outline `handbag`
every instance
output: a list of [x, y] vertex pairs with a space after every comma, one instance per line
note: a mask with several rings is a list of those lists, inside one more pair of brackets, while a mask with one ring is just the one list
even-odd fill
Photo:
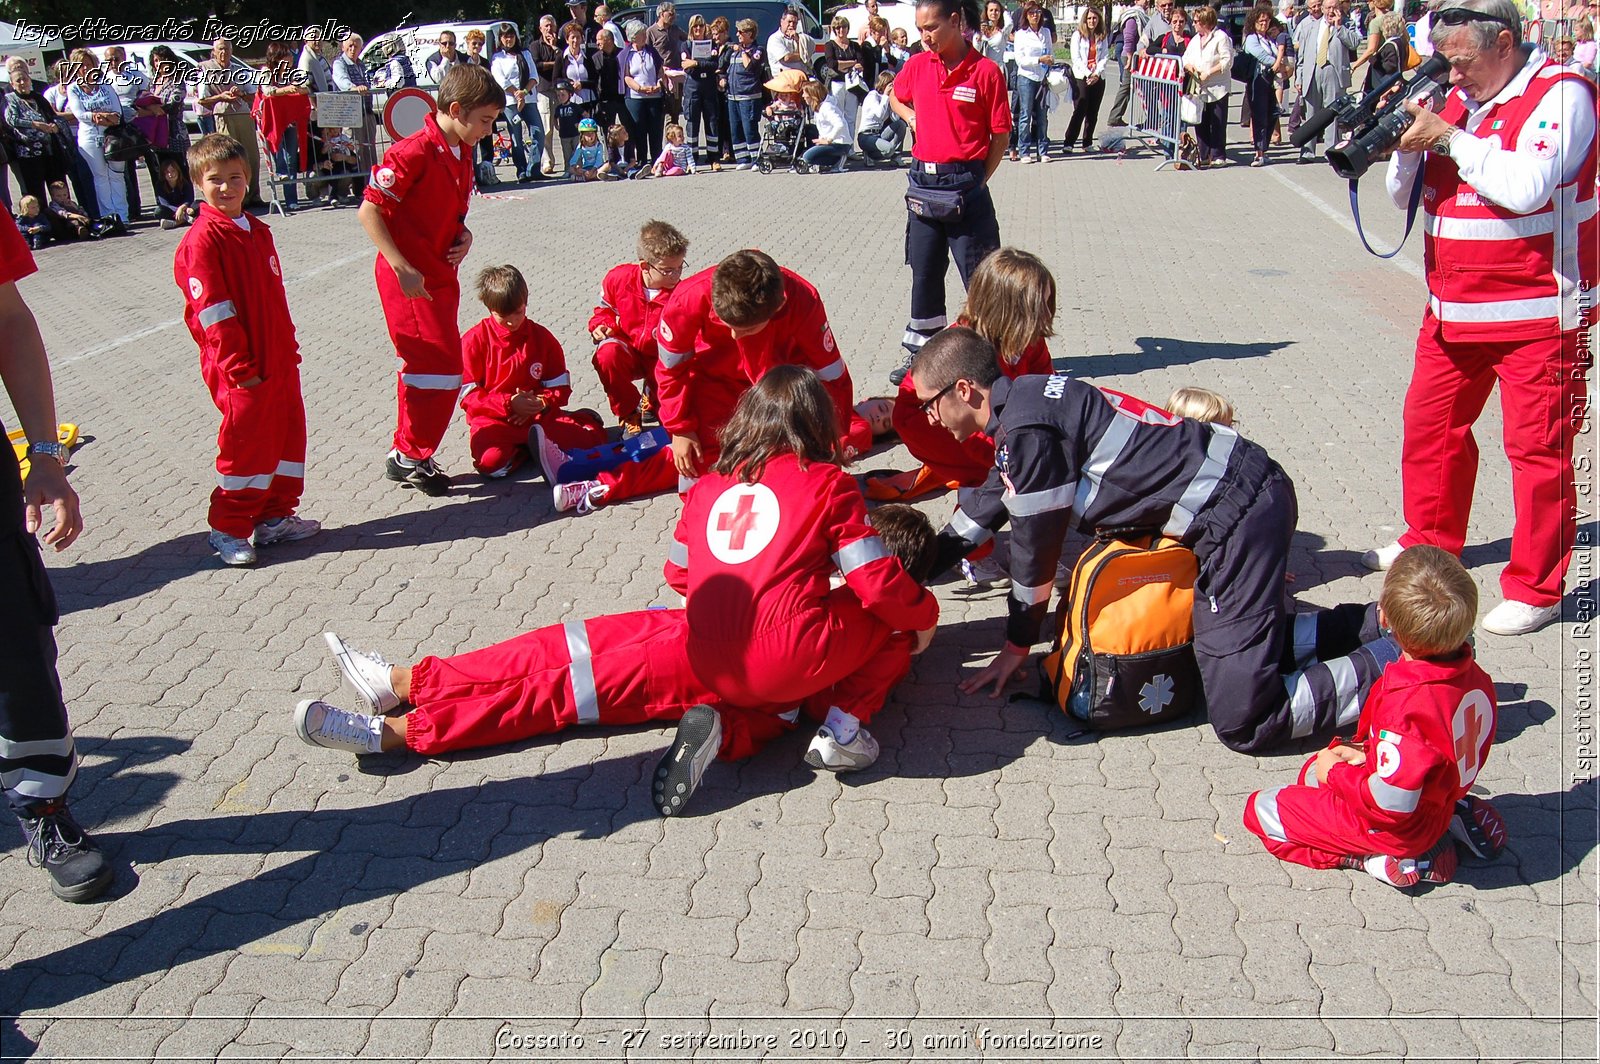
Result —
[[965, 194], [962, 190], [911, 186], [905, 192], [905, 202], [909, 212], [928, 221], [948, 222], [959, 221], [964, 216]]
[[859, 100], [864, 100], [869, 92], [864, 75], [858, 66], [845, 74], [844, 81], [844, 88], [855, 96]]
[[123, 163], [140, 158], [151, 149], [151, 143], [139, 129], [131, 123], [123, 122], [107, 128], [102, 141], [102, 152], [105, 159], [110, 162]]
[[1202, 120], [1203, 110], [1203, 104], [1201, 98], [1198, 94], [1184, 94], [1179, 100], [1179, 116], [1181, 124], [1198, 126]]

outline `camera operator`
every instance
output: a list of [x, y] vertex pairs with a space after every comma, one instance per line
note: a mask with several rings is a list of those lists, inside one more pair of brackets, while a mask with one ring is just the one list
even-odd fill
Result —
[[1576, 528], [1572, 455], [1584, 389], [1580, 320], [1588, 325], [1600, 259], [1600, 234], [1596, 221], [1595, 94], [1589, 83], [1522, 41], [1520, 12], [1511, 0], [1446, 0], [1434, 13], [1431, 37], [1437, 53], [1449, 61], [1452, 90], [1438, 115], [1407, 102], [1414, 118], [1389, 166], [1387, 185], [1394, 202], [1405, 209], [1420, 172], [1426, 227], [1425, 261], [1429, 298], [1417, 342], [1413, 378], [1405, 401], [1402, 479], [1406, 531], [1398, 541], [1364, 556], [1369, 567], [1386, 569], [1405, 547], [1428, 543], [1459, 555], [1464, 543], [1479, 454], [1471, 431], [1497, 378], [1500, 384], [1505, 448], [1511, 465], [1515, 519], [1508, 565], [1500, 577], [1504, 601], [1484, 618], [1482, 629], [1502, 636], [1529, 633], [1557, 618]]

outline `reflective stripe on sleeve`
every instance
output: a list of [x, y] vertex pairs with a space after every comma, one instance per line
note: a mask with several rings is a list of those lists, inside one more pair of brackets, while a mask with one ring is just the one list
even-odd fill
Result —
[[687, 545], [680, 541], [674, 539], [669, 547], [668, 556], [669, 563], [686, 568], [688, 564], [688, 558]]
[[1123, 416], [1114, 416], [1097, 442], [1083, 468], [1076, 494], [1074, 509], [1080, 514], [1086, 513], [1089, 506], [1094, 502], [1104, 475], [1127, 446], [1139, 422]]
[[1048, 601], [1053, 585], [1052, 581], [1048, 581], [1041, 585], [1032, 587], [1021, 584], [1013, 579], [1012, 584], [1012, 597], [1025, 606], [1034, 606]]
[[577, 720], [581, 724], [595, 724], [599, 722], [598, 704], [590, 643], [583, 621], [567, 621], [563, 626], [569, 653], [569, 678], [573, 693]]
[[832, 557], [833, 562], [842, 575], [847, 576], [852, 572], [873, 561], [890, 557], [891, 553], [879, 537], [872, 535], [852, 542], [841, 547]]
[[570, 373], [564, 373], [558, 376], [540, 381], [543, 387], [547, 388], [570, 387]]
[[1282, 788], [1259, 791], [1255, 797], [1254, 810], [1259, 824], [1269, 839], [1281, 842], [1288, 841], [1282, 822], [1278, 804], [1278, 795]]
[[447, 391], [460, 389], [463, 378], [459, 375], [433, 374], [418, 374], [401, 372], [400, 377], [402, 382], [405, 386], [422, 390], [436, 390]]
[[843, 376], [846, 367], [843, 359], [841, 358], [815, 371], [817, 377], [824, 382], [830, 382], [838, 379]]
[[1205, 457], [1190, 483], [1174, 507], [1172, 514], [1163, 529], [1166, 534], [1179, 537], [1187, 532], [1196, 514], [1203, 508], [1217, 488], [1238, 439], [1237, 433], [1220, 425], [1212, 425], [1213, 434]]
[[207, 307], [200, 311], [198, 315], [199, 324], [204, 328], [209, 328], [222, 322], [236, 317], [236, 307], [232, 300], [227, 300]]
[[674, 368], [686, 361], [690, 356], [692, 352], [677, 352], [661, 347], [658, 352], [661, 365], [667, 368]]
[[1369, 790], [1378, 807], [1390, 812], [1408, 814], [1415, 811], [1420, 802], [1421, 790], [1395, 787], [1375, 774], [1368, 779]]
[[990, 540], [993, 535], [992, 531], [969, 518], [964, 511], [957, 509], [951, 518], [948, 524], [949, 529], [967, 543], [974, 547], [980, 546]]
[[1073, 504], [1077, 486], [1074, 481], [1041, 491], [1018, 494], [1007, 493], [1003, 498], [1006, 510], [1011, 514], [1013, 518], [1031, 516], [1062, 509], [1069, 509]]

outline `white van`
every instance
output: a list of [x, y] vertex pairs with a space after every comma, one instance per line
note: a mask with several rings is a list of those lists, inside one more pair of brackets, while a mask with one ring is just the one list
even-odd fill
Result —
[[[180, 73], [189, 87], [185, 102], [184, 119], [192, 133], [198, 133], [199, 127], [194, 88], [198, 83], [199, 64], [211, 58], [212, 44], [202, 41], [138, 41], [116, 45], [123, 48], [130, 63], [152, 80], [156, 74], [149, 54], [156, 47], [164, 45], [172, 50], [180, 67]], [[242, 79], [251, 79], [259, 85], [258, 71], [234, 55], [230, 61], [230, 68]], [[90, 49], [98, 56], [103, 57], [108, 45]]]
[[476, 29], [484, 33], [486, 41], [483, 53], [486, 62], [496, 47], [500, 25], [516, 24], [507, 20], [485, 20], [480, 21], [436, 23], [401, 27], [374, 36], [365, 45], [361, 54], [363, 64], [370, 73], [380, 71], [387, 65], [397, 43], [404, 46], [419, 87], [436, 88], [436, 82], [429, 76], [429, 67], [437, 55], [439, 34], [446, 30], [455, 34], [459, 54], [466, 55], [465, 37], [468, 31]]

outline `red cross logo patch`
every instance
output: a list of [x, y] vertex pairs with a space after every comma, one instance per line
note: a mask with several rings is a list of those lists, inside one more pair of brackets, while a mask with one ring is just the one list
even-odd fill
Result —
[[1553, 158], [1557, 152], [1557, 145], [1550, 137], [1539, 136], [1528, 144], [1528, 152], [1537, 158], [1545, 160]]
[[1452, 717], [1453, 750], [1461, 786], [1466, 787], [1473, 783], [1481, 768], [1480, 752], [1485, 740], [1491, 737], [1494, 726], [1494, 715], [1487, 695], [1481, 690], [1472, 690], [1463, 699]]
[[737, 565], [755, 558], [775, 537], [781, 518], [779, 501], [774, 493], [763, 484], [740, 484], [727, 488], [711, 506], [705, 532], [706, 541], [713, 555], [724, 564]]

